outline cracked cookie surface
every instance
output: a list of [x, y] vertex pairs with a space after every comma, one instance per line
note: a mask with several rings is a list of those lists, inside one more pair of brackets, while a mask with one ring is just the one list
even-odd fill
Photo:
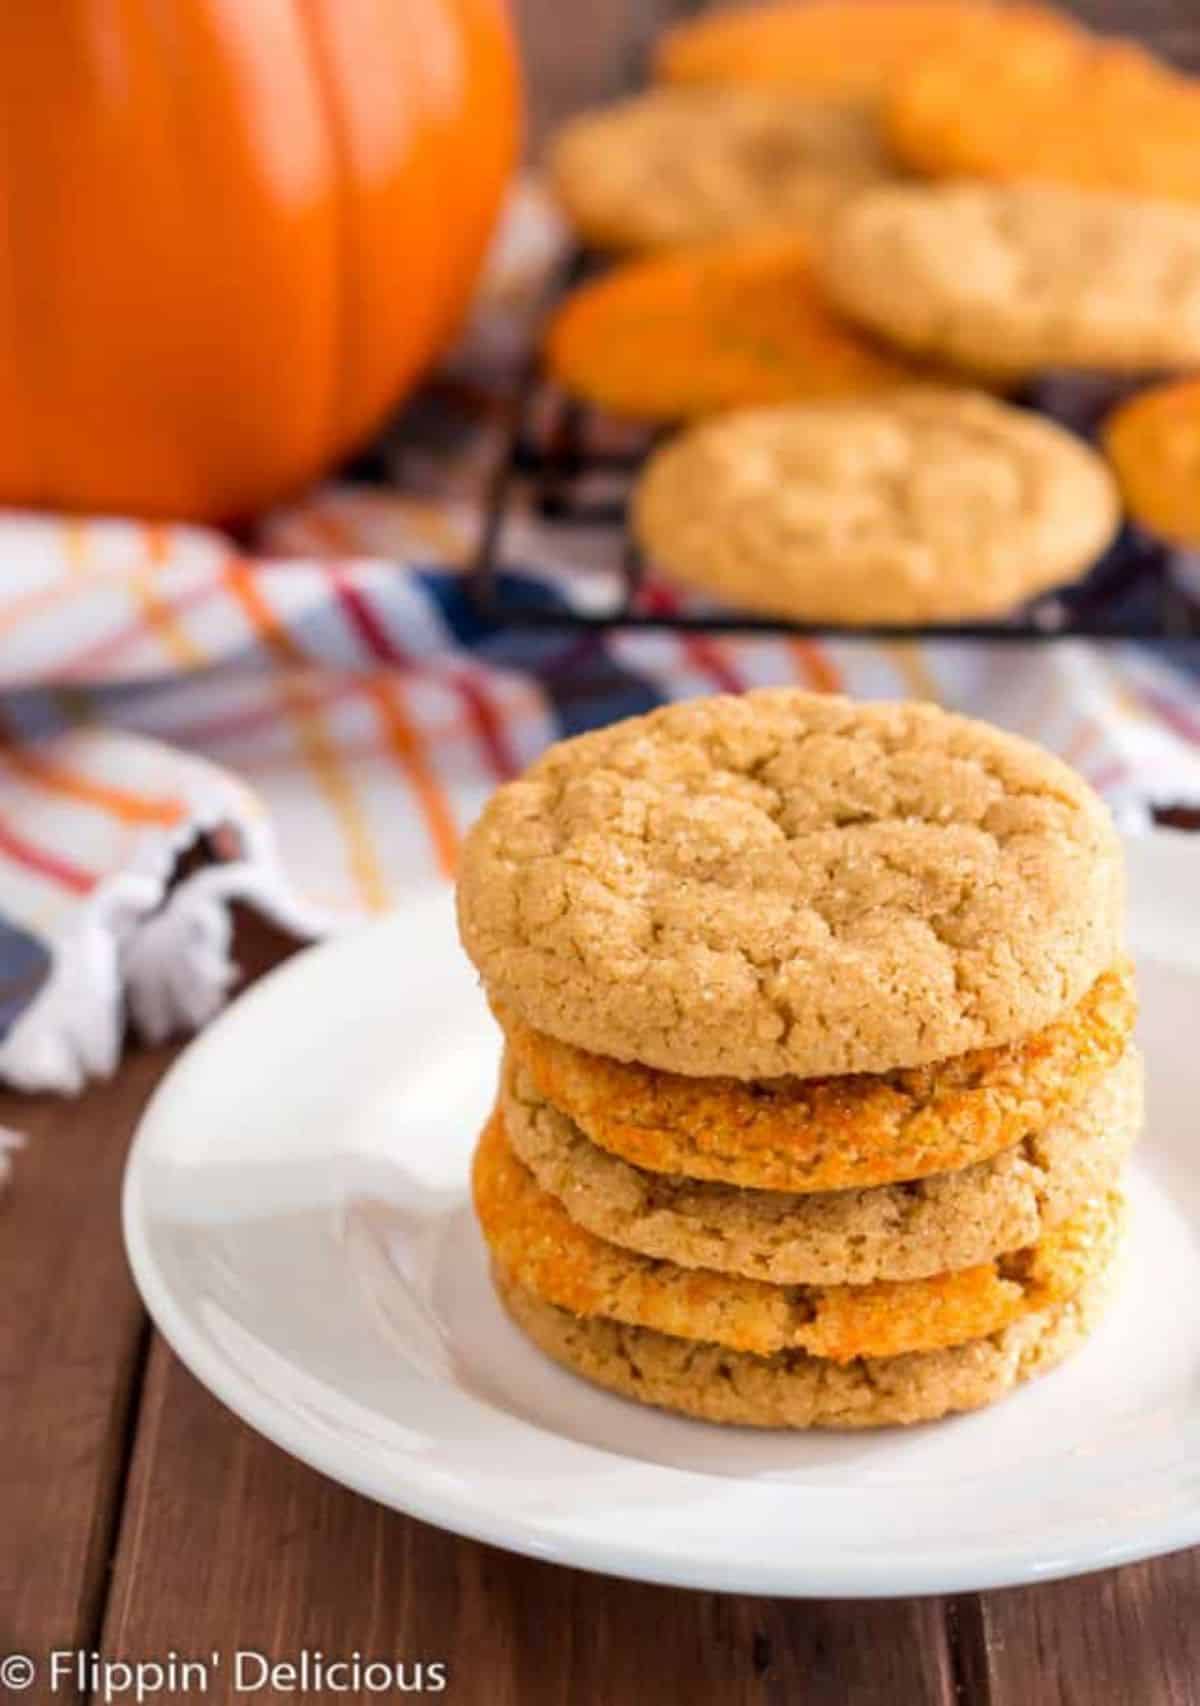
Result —
[[559, 744], [494, 794], [464, 845], [457, 899], [461, 935], [494, 1004], [535, 1029], [588, 1050], [682, 1074], [759, 1079], [889, 1071], [1013, 1041], [1059, 1019], [1122, 954], [1122, 851], [1108, 812], [1079, 775], [1034, 745], [988, 726], [920, 703], [861, 703], [787, 688], [681, 703]]
[[866, 186], [896, 175], [881, 145], [876, 117], [865, 105], [810, 103], [783, 92], [729, 87], [659, 88], [570, 120], [554, 141], [549, 158], [550, 180], [559, 201], [584, 241], [599, 248], [634, 249], [686, 245], [769, 227], [818, 232], [835, 207]]
[[501, 1114], [489, 1120], [478, 1146], [472, 1173], [476, 1211], [495, 1260], [526, 1290], [577, 1315], [603, 1317], [763, 1356], [790, 1348], [839, 1362], [943, 1348], [996, 1332], [1024, 1315], [1070, 1297], [1110, 1257], [1115, 1239], [1121, 1198], [1114, 1192], [1091, 1198], [1034, 1245], [973, 1267], [910, 1281], [879, 1281], [861, 1285], [783, 1285], [652, 1259], [599, 1238], [570, 1219], [560, 1202], [542, 1189], [508, 1144]]
[[1143, 1065], [1132, 1048], [1124, 1059], [1089, 1090], [1079, 1105], [1041, 1132], [990, 1160], [904, 1185], [799, 1194], [726, 1185], [646, 1172], [591, 1144], [578, 1127], [539, 1096], [529, 1077], [510, 1056], [505, 1063], [500, 1106], [510, 1146], [544, 1191], [557, 1198], [572, 1220], [600, 1238], [685, 1267], [731, 1272], [773, 1284], [862, 1284], [877, 1280], [910, 1280], [971, 1266], [1034, 1243], [1093, 1196], [1112, 1187], [1141, 1127]]
[[[734, 412], [695, 424], [653, 454], [634, 488], [633, 530], [645, 557], [674, 579], [750, 610], [814, 621], [850, 623], [945, 621], [1004, 614], [1034, 595], [1080, 574], [1105, 550], [1120, 524], [1114, 477], [1094, 450], [1056, 424], [976, 392], [931, 387], [891, 391], [877, 397], [803, 402]], [[896, 284], [893, 268], [878, 263], [864, 288], [891, 304]]]
[[582, 1319], [539, 1299], [497, 1266], [494, 1273], [498, 1293], [511, 1318], [548, 1357], [598, 1386], [636, 1401], [713, 1422], [772, 1428], [866, 1428], [922, 1422], [987, 1406], [1019, 1385], [1053, 1369], [1082, 1344], [1101, 1317], [1112, 1292], [1113, 1267], [1102, 1272], [1067, 1301], [1029, 1315], [999, 1333], [952, 1348], [884, 1359], [862, 1359], [843, 1365], [792, 1350], [765, 1358], [598, 1318]]
[[866, 193], [834, 221], [821, 262], [830, 297], [843, 312], [908, 352], [1015, 377], [1046, 368], [1077, 367], [1137, 371], [1200, 362], [1200, 208], [1048, 185], [953, 184], [945, 186], [900, 186]]

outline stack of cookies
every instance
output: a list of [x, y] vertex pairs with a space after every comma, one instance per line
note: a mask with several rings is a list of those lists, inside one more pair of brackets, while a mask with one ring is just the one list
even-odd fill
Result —
[[1060, 1361], [1087, 1335], [1109, 1293], [1122, 1215], [1118, 1177], [1141, 1120], [1141, 1065], [1130, 1041], [1135, 1001], [1124, 951], [1121, 851], [1105, 809], [1073, 771], [1024, 741], [924, 704], [858, 704], [786, 689], [684, 703], [559, 745], [495, 795], [467, 843], [459, 892], [461, 934], [507, 1037], [498, 1100], [475, 1155], [474, 1195], [500, 1295], [513, 1319], [554, 1360], [616, 1393], [713, 1421], [777, 1427], [862, 1427], [924, 1420], [981, 1406]]

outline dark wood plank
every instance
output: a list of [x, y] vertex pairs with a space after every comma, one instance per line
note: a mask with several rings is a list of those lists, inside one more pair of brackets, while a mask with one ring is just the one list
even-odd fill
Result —
[[[100, 1628], [146, 1335], [145, 1318], [129, 1277], [121, 1244], [119, 1198], [125, 1154], [141, 1110], [178, 1048], [132, 1049], [114, 1079], [75, 1100], [0, 1094], [0, 1123], [26, 1134], [29, 1146], [17, 1157], [12, 1185], [0, 1201], [0, 1558], [0, 1650], [39, 1651], [93, 1642]], [[238, 961], [253, 977], [295, 946], [259, 922], [243, 919], [237, 940]]]
[[114, 1081], [78, 1102], [0, 1096], [0, 1122], [28, 1134], [30, 1148], [18, 1157], [12, 1186], [0, 1205], [0, 1495], [4, 1537], [0, 1560], [0, 1643], [32, 1651], [91, 1637], [99, 1614], [104, 1571], [121, 1474], [128, 1403], [139, 1353], [143, 1318], [121, 1252], [118, 1206], [120, 1180], [128, 1134], [162, 1069], [167, 1050], [135, 1056]]
[[[444, 1661], [450, 1666], [454, 1706], [608, 1706], [687, 1699], [690, 1706], [791, 1706], [951, 1706], [954, 1700], [937, 1602], [796, 1603], [691, 1592], [627, 1583], [516, 1557], [451, 1536], [364, 1501], [298, 1465], [237, 1423], [155, 1342], [103, 1647], [109, 1654], [165, 1652], [185, 1634], [192, 1653], [253, 1648], [287, 1661], [303, 1650]], [[210, 1698], [235, 1698], [227, 1674]]]
[[1200, 1549], [1083, 1579], [981, 1596], [976, 1617], [976, 1642], [972, 1659], [981, 1701], [993, 1706], [1200, 1706]]

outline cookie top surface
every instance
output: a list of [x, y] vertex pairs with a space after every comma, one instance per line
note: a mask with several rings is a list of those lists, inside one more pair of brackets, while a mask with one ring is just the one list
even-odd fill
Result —
[[909, 1280], [978, 1264], [1034, 1243], [1094, 1195], [1111, 1188], [1142, 1126], [1142, 1066], [1133, 1049], [1053, 1125], [987, 1161], [910, 1184], [801, 1194], [743, 1187], [646, 1172], [590, 1142], [579, 1127], [540, 1096], [530, 1075], [507, 1056], [499, 1104], [510, 1146], [545, 1191], [557, 1198], [573, 1220], [602, 1239], [684, 1267], [730, 1272], [775, 1284], [862, 1284], [879, 1279]]
[[1070, 184], [1146, 197], [1195, 201], [1200, 198], [1200, 81], [1179, 74], [1131, 41], [1058, 31], [1026, 41], [1020, 53], [997, 53], [983, 39], [942, 43], [926, 56], [897, 69], [884, 95], [883, 120], [888, 140], [897, 157], [925, 175]]
[[710, 10], [667, 31], [656, 52], [656, 73], [670, 81], [774, 85], [825, 98], [877, 97], [902, 69], [963, 42], [976, 42], [992, 55], [1024, 55], [1045, 37], [1075, 34], [1076, 26], [1060, 13], [1034, 6], [965, 4], [958, 0], [801, 0], [761, 6]]
[[495, 794], [465, 842], [458, 893], [460, 933], [493, 1001], [537, 1029], [591, 1051], [683, 1074], [757, 1078], [889, 1071], [1016, 1039], [1062, 1015], [1121, 954], [1123, 900], [1122, 852], [1107, 810], [1076, 773], [1029, 742], [923, 703], [857, 703], [789, 688], [684, 702], [559, 744]]
[[1115, 1243], [1120, 1199], [1116, 1192], [1092, 1198], [1035, 1244], [993, 1261], [910, 1281], [878, 1281], [863, 1285], [779, 1285], [650, 1258], [600, 1238], [571, 1219], [557, 1199], [544, 1191], [508, 1146], [502, 1118], [496, 1114], [481, 1137], [473, 1167], [474, 1200], [485, 1238], [500, 1267], [537, 1295], [580, 1316], [600, 1316], [764, 1356], [794, 1348], [837, 1362], [942, 1348], [999, 1331], [1023, 1315], [1069, 1297], [1108, 1261]]
[[816, 273], [811, 241], [793, 236], [769, 236], [719, 242], [627, 261], [569, 293], [551, 322], [544, 350], [549, 371], [569, 392], [613, 412], [636, 419], [665, 420], [706, 415], [725, 409], [806, 398], [870, 394], [919, 381], [919, 366], [891, 354], [831, 310]]
[[1190, 378], [1159, 385], [1134, 396], [1107, 419], [1103, 429], [1103, 443], [1117, 474], [1128, 510], [1143, 526], [1181, 544], [1200, 547], [1200, 379]]
[[634, 491], [633, 527], [644, 554], [670, 576], [739, 607], [781, 616], [851, 624], [949, 621], [1005, 614], [1033, 595], [1078, 575], [1102, 553], [1120, 523], [1115, 482], [1102, 460], [1083, 442], [1049, 421], [972, 391], [925, 388], [866, 399], [805, 403], [731, 413], [695, 425], [653, 454]]
[[777, 91], [736, 88], [660, 88], [572, 119], [552, 144], [548, 167], [556, 196], [585, 242], [599, 248], [635, 249], [695, 243], [764, 227], [796, 227], [809, 233], [819, 229], [836, 205], [867, 185], [894, 176], [882, 147], [875, 115], [863, 106], [807, 102]]
[[961, 183], [938, 186], [899, 186], [868, 192], [834, 221], [822, 259], [826, 285], [841, 310], [908, 351], [1017, 375], [1053, 366], [1135, 370], [1194, 363], [1200, 359], [1200, 208], [1058, 186]]

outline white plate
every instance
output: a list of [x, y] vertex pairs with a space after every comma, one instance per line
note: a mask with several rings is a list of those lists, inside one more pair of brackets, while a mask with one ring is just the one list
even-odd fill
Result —
[[1133, 1173], [1134, 1232], [1127, 1280], [1115, 1309], [1086, 1349], [1061, 1370], [979, 1415], [877, 1434], [767, 1434], [676, 1419], [602, 1393], [553, 1366], [519, 1336], [493, 1299], [467, 1197], [468, 1156], [493, 1092], [498, 1040], [454, 935], [450, 896], [440, 892], [359, 933], [302, 954], [254, 988], [188, 1049], [155, 1096], [132, 1152], [125, 1185], [125, 1235], [135, 1277], [156, 1324], [189, 1368], [235, 1412], [290, 1453], [365, 1494], [449, 1529], [544, 1558], [649, 1580], [768, 1594], [885, 1595], [960, 1590], [1063, 1576], [1200, 1542], [1200, 1168], [1196, 1162], [1200, 1075], [1200, 847], [1183, 837], [1158, 836], [1130, 844], [1133, 940], [1139, 959], [1150, 1089], [1148, 1131]]

